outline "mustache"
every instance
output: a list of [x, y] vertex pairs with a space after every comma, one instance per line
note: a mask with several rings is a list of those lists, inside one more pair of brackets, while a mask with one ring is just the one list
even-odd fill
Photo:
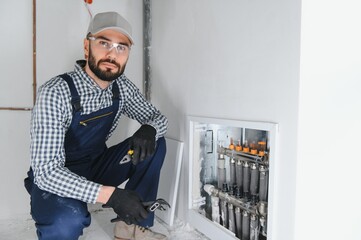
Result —
[[103, 62], [107, 62], [115, 65], [120, 69], [121, 68], [120, 64], [115, 61], [116, 60], [108, 59], [102, 59], [104, 60], [99, 60], [98, 65], [102, 63]]

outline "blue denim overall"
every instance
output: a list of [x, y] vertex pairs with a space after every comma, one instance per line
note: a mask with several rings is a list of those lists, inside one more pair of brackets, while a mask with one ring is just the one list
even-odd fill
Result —
[[[81, 115], [80, 97], [74, 85], [73, 80], [65, 74], [60, 76], [67, 82], [70, 89], [72, 97], [73, 117], [71, 124], [66, 134], [64, 143], [66, 156], [66, 161], [65, 166], [71, 171], [91, 181], [110, 186], [118, 186], [129, 178], [129, 180], [124, 188], [134, 190], [140, 195], [142, 201], [152, 201], [156, 199], [158, 187], [160, 172], [166, 152], [166, 146], [164, 138], [158, 139], [155, 154], [134, 166], [131, 162], [120, 165], [119, 162], [126, 154], [129, 149], [129, 138], [122, 142], [109, 148], [105, 144], [106, 138], [111, 128], [119, 107], [119, 91], [117, 83], [115, 81], [112, 86], [113, 98], [113, 105], [87, 115]], [[36, 223], [37, 233], [39, 239], [63, 240], [72, 240], [78, 239], [83, 232], [84, 228], [89, 226], [91, 221], [90, 214], [87, 209], [87, 203], [74, 199], [61, 197], [38, 188], [33, 182], [33, 173], [31, 168], [28, 173], [28, 178], [25, 179], [25, 186], [31, 197], [31, 214]], [[153, 226], [154, 214], [149, 214], [148, 218], [141, 222], [139, 225], [147, 227]]]

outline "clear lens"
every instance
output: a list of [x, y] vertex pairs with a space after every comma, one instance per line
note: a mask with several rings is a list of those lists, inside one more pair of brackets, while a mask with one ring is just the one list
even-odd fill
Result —
[[126, 45], [118, 43], [114, 43], [101, 38], [89, 37], [88, 38], [88, 39], [94, 41], [96, 49], [97, 48], [102, 50], [111, 51], [114, 47], [115, 49], [117, 54], [125, 54], [129, 52], [129, 47]]

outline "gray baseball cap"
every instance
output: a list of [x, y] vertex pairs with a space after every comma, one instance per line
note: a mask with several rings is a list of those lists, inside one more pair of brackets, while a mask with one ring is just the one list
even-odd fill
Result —
[[104, 30], [108, 30], [108, 29], [117, 31], [127, 36], [132, 44], [134, 44], [132, 36], [132, 29], [130, 23], [124, 18], [116, 12], [102, 12], [104, 13], [99, 13], [94, 16], [89, 24], [88, 33], [95, 34], [96, 34]]

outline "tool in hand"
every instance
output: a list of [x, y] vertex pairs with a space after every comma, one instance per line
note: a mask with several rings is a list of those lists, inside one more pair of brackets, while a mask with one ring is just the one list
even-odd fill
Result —
[[145, 202], [141, 203], [146, 207], [148, 212], [153, 212], [158, 209], [162, 211], [166, 210], [165, 206], [166, 207], [170, 208], [171, 207], [169, 203], [163, 199], [161, 198], [160, 198], [155, 201]]
[[130, 149], [127, 153], [119, 163], [120, 164], [124, 164], [130, 162], [132, 159], [133, 153], [134, 155], [134, 150]]
[[[170, 208], [171, 207], [169, 203], [163, 199], [161, 198], [159, 198], [154, 201], [144, 202], [142, 203], [143, 205], [149, 213], [151, 213], [158, 209], [162, 211], [166, 210], [165, 206], [166, 207]], [[120, 221], [123, 221], [123, 219], [118, 216], [110, 221], [112, 222], [112, 223]]]

